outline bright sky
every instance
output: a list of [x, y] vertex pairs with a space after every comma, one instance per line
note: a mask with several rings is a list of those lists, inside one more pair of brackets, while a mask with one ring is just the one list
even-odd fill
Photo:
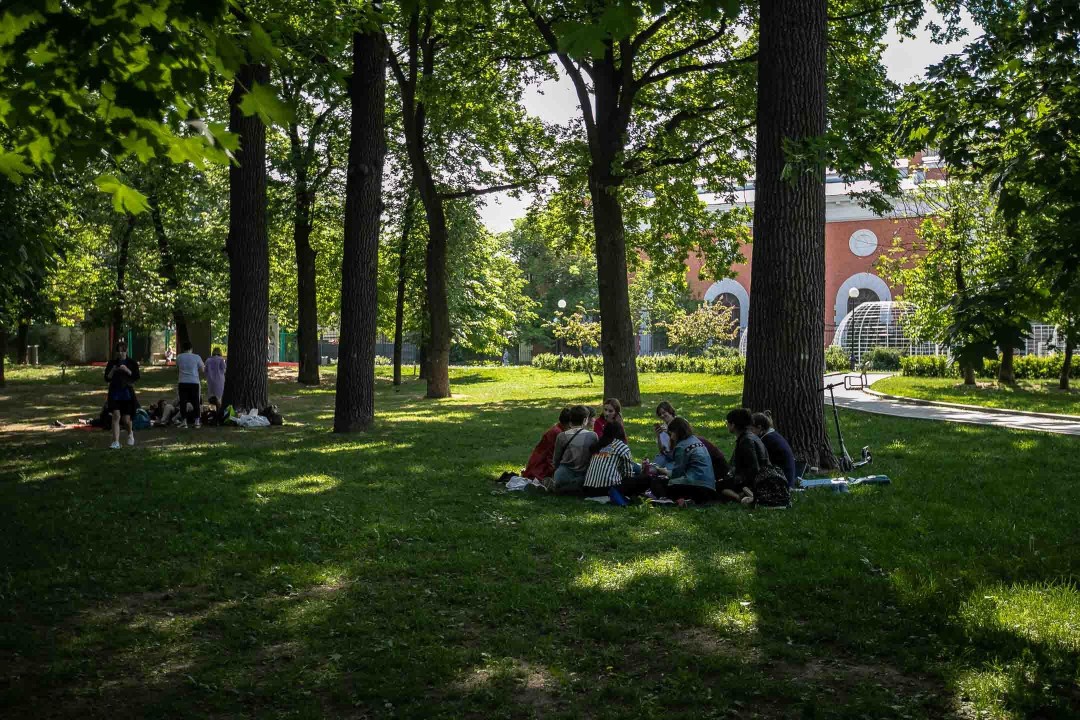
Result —
[[[923, 33], [915, 38], [903, 41], [893, 32], [886, 39], [887, 46], [883, 58], [890, 78], [901, 83], [911, 81], [922, 75], [927, 67], [937, 62], [945, 55], [959, 51], [967, 40], [948, 45], [935, 45], [931, 41], [928, 33]], [[527, 110], [547, 122], [562, 124], [579, 113], [576, 95], [570, 82], [564, 77], [559, 81], [547, 82], [527, 93], [525, 103]], [[510, 229], [514, 220], [524, 215], [531, 201], [530, 197], [524, 196], [520, 199], [515, 199], [504, 193], [487, 197], [485, 206], [481, 207], [481, 216], [490, 230], [498, 232]], [[928, 21], [940, 21], [940, 17], [931, 12], [927, 16]], [[970, 33], [975, 28], [970, 22], [965, 24]]]

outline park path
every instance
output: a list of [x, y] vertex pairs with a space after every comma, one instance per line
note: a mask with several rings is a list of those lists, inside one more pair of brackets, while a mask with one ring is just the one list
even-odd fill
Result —
[[[1057, 418], [1016, 413], [988, 411], [900, 401], [882, 397], [857, 389], [847, 390], [841, 385], [834, 389], [837, 406], [866, 412], [900, 417], [992, 426], [1071, 435], [1080, 435], [1080, 421], [1061, 417]], [[872, 373], [867, 376], [868, 385], [889, 376], [889, 373]], [[845, 373], [826, 376], [825, 383], [842, 382]], [[827, 392], [824, 401], [829, 401]]]

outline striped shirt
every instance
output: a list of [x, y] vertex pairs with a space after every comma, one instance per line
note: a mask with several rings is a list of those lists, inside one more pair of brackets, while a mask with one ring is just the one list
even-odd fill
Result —
[[600, 488], [618, 485], [633, 474], [631, 451], [627, 444], [615, 438], [610, 444], [599, 450], [591, 459], [583, 486]]

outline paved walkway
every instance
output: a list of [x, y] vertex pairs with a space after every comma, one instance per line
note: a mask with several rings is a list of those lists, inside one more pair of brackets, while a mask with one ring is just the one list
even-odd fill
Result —
[[[921, 405], [878, 397], [860, 390], [847, 390], [841, 385], [833, 389], [838, 406], [865, 412], [910, 418], [995, 426], [1008, 428], [1074, 435], [1080, 435], [1080, 421], [997, 412], [992, 412], [928, 405]], [[870, 373], [868, 377], [868, 384], [872, 385], [875, 381], [888, 377], [890, 373]], [[826, 376], [826, 384], [843, 381], [844, 374]], [[824, 400], [829, 403], [827, 391]]]

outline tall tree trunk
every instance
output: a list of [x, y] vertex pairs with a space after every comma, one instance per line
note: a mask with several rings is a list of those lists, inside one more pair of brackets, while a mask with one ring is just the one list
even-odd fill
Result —
[[1070, 378], [1075, 342], [1072, 336], [1067, 336], [1065, 344], [1063, 362], [1061, 372], [1059, 378], [1059, 388], [1066, 391], [1070, 389]]
[[253, 83], [269, 83], [269, 70], [265, 65], [243, 65], [237, 74], [230, 98], [230, 129], [239, 135], [241, 146], [235, 163], [229, 169], [230, 216], [227, 243], [230, 272], [228, 355], [223, 403], [238, 408], [263, 408], [267, 403], [267, 347], [269, 312], [269, 254], [266, 221], [267, 205], [266, 128], [257, 114], [245, 117], [239, 106]]
[[372, 423], [374, 416], [374, 384], [377, 313], [378, 247], [382, 206], [382, 177], [385, 152], [385, 80], [386, 42], [382, 33], [357, 33], [353, 35], [353, 72], [350, 80], [351, 124], [347, 179], [342, 273], [340, 353], [335, 406], [334, 431], [340, 433], [365, 429]]
[[743, 405], [754, 410], [770, 409], [797, 456], [823, 468], [836, 464], [825, 430], [821, 389], [824, 364], [825, 195], [823, 166], [800, 168], [793, 178], [785, 179], [785, 142], [819, 138], [825, 133], [827, 17], [827, 0], [762, 0], [760, 12], [760, 48], [758, 66], [756, 186], [754, 213], [754, 255]]
[[6, 382], [4, 373], [6, 361], [7, 341], [8, 332], [6, 327], [0, 326], [0, 388], [6, 387]]
[[18, 321], [16, 339], [17, 344], [16, 351], [16, 363], [19, 365], [28, 365], [28, 343], [29, 323], [25, 321]]
[[179, 305], [179, 284], [176, 266], [164, 227], [159, 200], [157, 193], [152, 193], [148, 199], [150, 213], [159, 252], [160, 264], [160, 273], [166, 282], [166, 286], [174, 296], [173, 317], [176, 330], [176, 335], [178, 350], [190, 341], [185, 315]]
[[636, 361], [636, 335], [630, 313], [624, 222], [621, 205], [608, 176], [609, 161], [604, 161], [604, 167], [594, 166], [590, 173], [590, 186], [596, 243], [597, 273], [601, 322], [601, 346], [604, 374], [604, 398], [618, 398], [624, 406], [637, 406], [641, 403]]
[[976, 382], [975, 367], [968, 363], [960, 365], [963, 377], [963, 384], [969, 386], [976, 386]]
[[1015, 384], [1016, 381], [1015, 376], [1014, 365], [1015, 349], [1012, 347], [1001, 347], [1001, 357], [998, 374], [998, 382], [1002, 384]]
[[135, 225], [135, 216], [128, 214], [125, 219], [125, 226], [121, 229], [118, 241], [116, 287], [116, 295], [114, 299], [112, 325], [113, 343], [118, 342], [123, 338], [124, 322], [124, 306], [127, 301], [126, 294], [126, 273], [128, 262], [130, 241]]
[[401, 386], [402, 378], [401, 367], [402, 359], [404, 307], [407, 276], [407, 254], [415, 200], [415, 188], [411, 183], [407, 193], [402, 225], [402, 232], [399, 250], [398, 278], [396, 293], [394, 342], [393, 353], [393, 386]]
[[297, 340], [299, 365], [297, 379], [300, 384], [318, 385], [320, 381], [316, 264], [316, 253], [309, 242], [313, 227], [313, 211], [315, 196], [310, 184], [306, 151], [301, 141], [298, 127], [294, 124], [289, 127], [289, 137], [295, 174], [293, 236], [297, 267]]
[[[451, 337], [450, 317], [448, 303], [448, 232], [443, 201], [439, 197], [429, 168], [424, 160], [417, 176], [420, 180], [419, 194], [424, 205], [429, 232], [426, 256], [426, 305], [428, 313], [428, 330], [425, 350], [427, 390], [426, 395], [429, 399], [450, 397], [449, 360]], [[417, 169], [414, 163], [414, 174]]]

